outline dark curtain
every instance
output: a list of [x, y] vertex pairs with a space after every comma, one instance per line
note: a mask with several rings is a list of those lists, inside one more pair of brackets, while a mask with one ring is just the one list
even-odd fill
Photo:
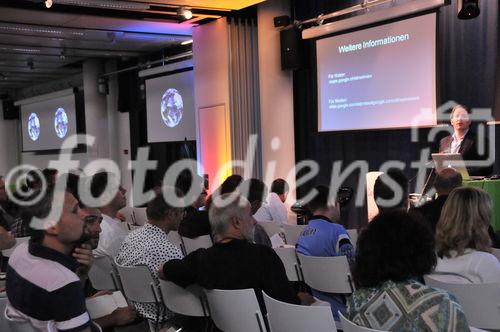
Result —
[[[344, 169], [355, 160], [367, 160], [370, 171], [378, 170], [381, 164], [389, 160], [399, 160], [407, 165], [405, 172], [410, 180], [417, 172], [410, 168], [410, 162], [419, 160], [421, 149], [430, 147], [432, 152], [437, 151], [437, 143], [429, 145], [425, 139], [412, 143], [410, 129], [336, 132], [325, 132], [321, 133], [317, 131], [317, 102], [316, 59], [314, 41], [304, 39], [301, 45], [308, 57], [308, 67], [295, 71], [293, 77], [296, 162], [309, 159], [317, 161], [320, 167], [320, 172], [317, 177], [299, 188], [297, 194], [299, 198], [307, 194], [314, 184], [330, 184], [332, 166], [335, 161], [342, 161]], [[438, 105], [451, 99], [473, 107], [493, 107], [495, 86], [495, 64], [498, 34], [498, 3], [494, 1], [489, 2], [481, 1], [481, 17], [467, 22], [459, 21], [456, 17], [456, 8], [449, 6], [440, 9], [438, 17], [437, 52]], [[292, 13], [297, 20], [303, 20], [348, 7], [361, 1], [292, 1]], [[356, 208], [352, 199], [348, 206], [342, 209], [342, 221], [348, 227], [357, 227], [366, 224], [367, 215], [365, 206]], [[358, 172], [348, 177], [342, 185], [357, 188], [358, 178], [366, 176]], [[419, 129], [419, 137], [427, 137], [428, 129]], [[410, 191], [414, 190], [415, 182], [410, 181]], [[494, 171], [499, 172], [497, 164]], [[440, 139], [438, 135], [436, 142]]]

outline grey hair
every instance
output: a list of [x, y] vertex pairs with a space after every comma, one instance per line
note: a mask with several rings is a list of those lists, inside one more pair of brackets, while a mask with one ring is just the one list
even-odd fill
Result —
[[213, 202], [209, 211], [209, 220], [214, 238], [217, 238], [217, 236], [225, 233], [233, 217], [242, 218], [243, 208], [250, 205], [247, 199], [240, 195], [235, 195], [235, 193], [227, 193], [213, 198]]

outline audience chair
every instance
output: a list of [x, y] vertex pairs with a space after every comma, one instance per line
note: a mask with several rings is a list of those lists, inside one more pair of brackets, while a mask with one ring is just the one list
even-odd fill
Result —
[[427, 275], [423, 277], [427, 286], [445, 290], [454, 295], [462, 306], [468, 322], [471, 326], [482, 329], [493, 330], [500, 330], [500, 285], [496, 283], [480, 284], [464, 284], [443, 282], [435, 279], [432, 275]]
[[283, 248], [274, 248], [275, 251], [280, 258], [284, 265], [286, 274], [289, 281], [302, 281], [301, 276], [299, 264], [297, 257], [296, 251], [294, 247], [285, 247]]
[[14, 250], [21, 244], [29, 241], [30, 239], [29, 235], [28, 237], [24, 237], [16, 238], [16, 242], [14, 246], [12, 248], [4, 250], [2, 250], [2, 256], [6, 257], [10, 257]]
[[352, 245], [353, 245], [355, 249], [357, 245], [358, 234], [358, 230], [356, 229], [347, 229], [347, 232], [351, 240]]
[[178, 232], [179, 231], [170, 231], [167, 235], [167, 240], [177, 247], [179, 250], [183, 251], [182, 241], [181, 237]]
[[133, 208], [133, 217], [135, 222], [134, 224], [136, 225], [143, 226], [148, 220], [146, 213], [146, 208]]
[[351, 321], [346, 318], [342, 313], [341, 311], [338, 311], [343, 332], [379, 332], [382, 330], [378, 330], [365, 327], [357, 325]]
[[288, 245], [292, 245], [295, 246], [301, 233], [304, 229], [306, 225], [296, 225], [284, 224], [283, 226], [283, 230], [285, 237], [285, 241]]
[[[115, 261], [115, 265], [118, 272], [125, 296], [129, 301], [151, 303], [155, 304], [157, 309], [157, 319], [163, 314], [163, 307], [160, 301], [159, 289], [156, 286], [148, 267], [144, 265], [130, 267], [126, 267], [119, 264]], [[155, 323], [155, 330], [158, 325], [158, 320]]]
[[164, 305], [171, 311], [175, 313], [187, 316], [202, 317], [209, 317], [208, 309], [205, 305], [205, 295], [203, 291], [199, 286], [195, 285], [190, 286], [185, 289], [171, 282], [160, 279], [160, 289]]
[[500, 249], [494, 248], [492, 248], [492, 253], [500, 262]]
[[281, 232], [281, 224], [278, 223], [273, 221], [259, 221], [258, 223], [265, 231], [269, 237], [270, 239], [273, 235], [277, 234], [280, 234]]
[[213, 242], [210, 236], [208, 235], [204, 235], [192, 239], [185, 237], [181, 237], [183, 249], [183, 252], [187, 255], [192, 252], [198, 249], [203, 248], [209, 248], [213, 246]]
[[210, 311], [210, 315], [216, 326], [221, 330], [225, 332], [268, 332], [255, 294], [254, 289], [228, 290], [223, 290], [215, 289], [213, 290], [205, 290]]
[[353, 284], [349, 267], [346, 256], [326, 257], [320, 257], [306, 256], [298, 253], [298, 256], [302, 273], [303, 280], [312, 288], [320, 291], [339, 294], [351, 294], [355, 289]]
[[124, 215], [125, 219], [125, 222], [128, 224], [135, 224], [135, 221], [133, 217], [133, 207], [127, 206], [123, 208], [119, 211], [119, 212]]
[[116, 290], [119, 288], [117, 283], [116, 278], [112, 264], [110, 258], [106, 256], [95, 258], [95, 259], [93, 264], [89, 271], [88, 276], [91, 282], [94, 289], [99, 290]]
[[36, 332], [37, 330], [28, 322], [18, 322], [12, 319], [7, 315], [6, 308], [8, 300], [2, 295], [7, 295], [3, 293], [0, 297], [0, 331], [19, 332]]
[[290, 304], [276, 300], [272, 298], [263, 292], [263, 295], [267, 311], [267, 319], [272, 332], [302, 332], [306, 331], [323, 332], [329, 332], [337, 330], [331, 310], [330, 306], [307, 306]]

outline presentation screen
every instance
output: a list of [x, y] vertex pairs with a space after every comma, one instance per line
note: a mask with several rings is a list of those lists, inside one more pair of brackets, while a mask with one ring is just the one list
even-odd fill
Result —
[[76, 117], [75, 96], [71, 91], [70, 94], [56, 98], [44, 100], [27, 104], [21, 104], [22, 144], [23, 151], [34, 151], [53, 150], [60, 149], [63, 142], [67, 137], [77, 133], [77, 121]]
[[157, 142], [165, 142], [182, 141], [186, 138], [189, 141], [196, 139], [194, 92], [193, 84], [194, 80], [193, 70], [190, 70], [182, 72], [146, 80], [147, 129], [148, 135], [148, 142], [152, 143]]
[[317, 56], [318, 102], [318, 131], [336, 131], [351, 130], [420, 127], [436, 125], [436, 78], [435, 67], [436, 13], [421, 16], [340, 35], [317, 40], [316, 44]]

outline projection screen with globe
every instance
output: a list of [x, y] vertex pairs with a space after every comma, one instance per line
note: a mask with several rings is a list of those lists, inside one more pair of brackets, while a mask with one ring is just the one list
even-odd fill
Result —
[[147, 129], [148, 133], [148, 142], [152, 143], [157, 142], [170, 142], [196, 139], [193, 78], [193, 69], [175, 74], [163, 76], [146, 80]]

